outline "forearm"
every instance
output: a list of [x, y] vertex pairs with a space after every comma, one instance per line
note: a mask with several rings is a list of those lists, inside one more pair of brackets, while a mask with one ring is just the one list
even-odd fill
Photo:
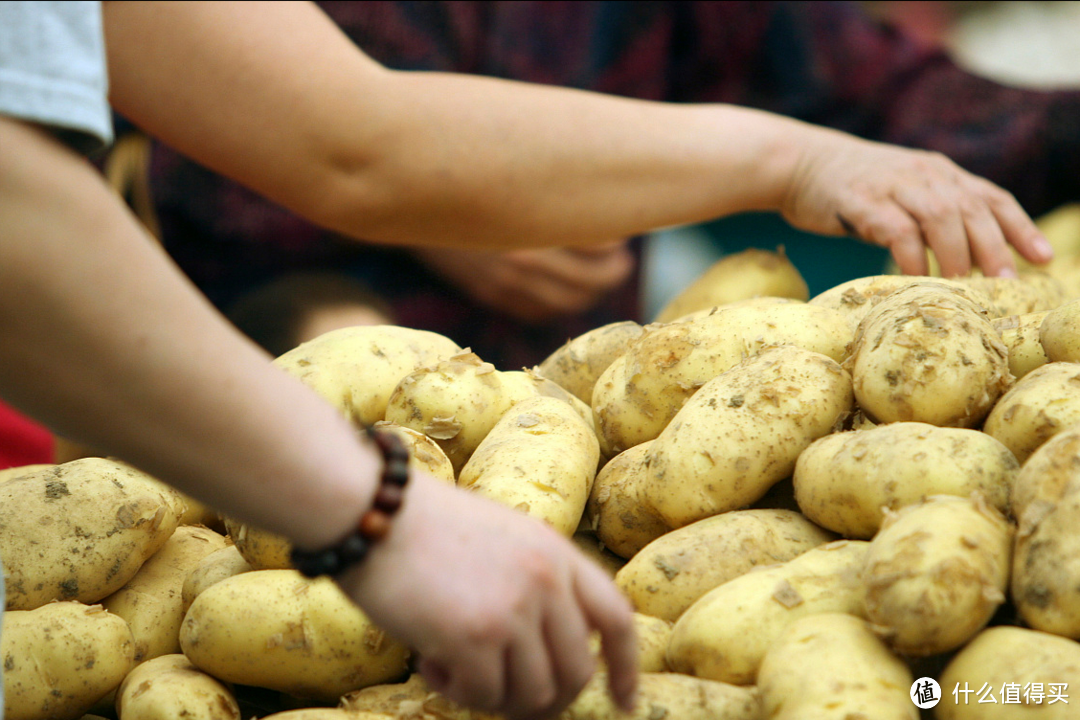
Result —
[[123, 458], [219, 508], [314, 546], [333, 541], [368, 503], [374, 488], [375, 460], [335, 411], [296, 381], [274, 368], [266, 355], [230, 328], [183, 278], [87, 164], [40, 131], [0, 117], [0, 337], [0, 391], [8, 399], [65, 434]]

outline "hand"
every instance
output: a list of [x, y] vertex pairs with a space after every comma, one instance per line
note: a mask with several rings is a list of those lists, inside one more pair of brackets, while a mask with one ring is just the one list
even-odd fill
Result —
[[570, 542], [544, 524], [519, 512], [416, 473], [389, 535], [377, 544], [362, 564], [341, 578], [342, 585], [379, 626], [420, 653], [419, 670], [431, 688], [466, 706], [518, 719], [550, 717], [571, 702], [592, 675], [595, 665], [589, 651], [589, 635], [595, 629], [601, 634], [613, 695], [622, 707], [630, 709], [636, 681], [636, 653], [630, 606], [605, 574], [577, 551]]
[[804, 150], [782, 208], [785, 219], [798, 228], [824, 234], [850, 234], [888, 249], [904, 274], [927, 275], [926, 247], [933, 250], [946, 277], [968, 274], [974, 264], [989, 276], [1015, 276], [1015, 264], [1008, 246], [1012, 245], [1027, 260], [1041, 264], [1052, 259], [1052, 248], [1012, 195], [986, 180], [970, 174], [941, 154], [901, 148], [855, 139], [825, 129]]
[[526, 322], [540, 322], [560, 316], [581, 313], [591, 308], [609, 292], [627, 280], [634, 268], [634, 257], [624, 241], [611, 244], [577, 248], [546, 248], [499, 252], [448, 248], [419, 248], [414, 251], [419, 259], [479, 303]]

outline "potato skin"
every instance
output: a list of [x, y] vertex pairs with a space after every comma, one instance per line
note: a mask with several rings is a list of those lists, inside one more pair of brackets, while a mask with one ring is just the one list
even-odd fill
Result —
[[186, 576], [181, 589], [182, 607], [185, 614], [196, 596], [206, 588], [215, 583], [228, 577], [252, 570], [251, 566], [243, 557], [235, 545], [231, 544], [205, 556]]
[[865, 617], [865, 589], [860, 575], [869, 542], [841, 540], [814, 548], [784, 563], [755, 570], [735, 578], [711, 590], [685, 611], [675, 624], [668, 650], [668, 663], [673, 671], [740, 685], [755, 683], [762, 658], [784, 629], [800, 617], [827, 612], [842, 612]]
[[648, 478], [646, 472], [652, 443], [643, 443], [619, 454], [604, 465], [595, 478], [585, 510], [584, 521], [588, 529], [592, 530], [605, 547], [622, 558], [631, 558], [646, 545], [671, 529], [645, 501], [644, 494]]
[[654, 720], [659, 717], [674, 720], [757, 720], [761, 717], [760, 701], [754, 689], [673, 673], [655, 673], [643, 672], [639, 677], [636, 708], [633, 713], [627, 714], [616, 707], [610, 698], [606, 673], [598, 672], [560, 718], [564, 720]]
[[180, 718], [187, 720], [241, 720], [240, 708], [227, 687], [211, 676], [199, 670], [183, 654], [169, 654], [156, 657], [141, 664], [126, 676], [117, 691], [116, 706], [119, 720], [173, 720]]
[[857, 404], [876, 422], [915, 421], [950, 427], [977, 427], [1012, 381], [1008, 368], [1008, 353], [985, 310], [959, 290], [934, 281], [906, 286], [890, 294], [868, 313], [860, 324], [845, 368], [851, 372]]
[[323, 702], [333, 702], [346, 692], [405, 676], [408, 650], [373, 625], [330, 579], [307, 580], [294, 570], [260, 570], [233, 576], [208, 587], [194, 600], [184, 620], [180, 635], [182, 652], [200, 669], [226, 682], [257, 686]]
[[759, 675], [759, 684], [765, 716], [773, 720], [852, 720], [859, 718], [878, 720], [919, 720], [919, 711], [907, 694], [914, 680], [908, 667], [877, 638], [865, 620], [843, 613], [826, 613], [801, 618], [786, 629], [765, 655]]
[[833, 540], [834, 536], [793, 511], [770, 509], [750, 509], [729, 512], [701, 520], [670, 532], [651, 542], [635, 555], [616, 575], [616, 584], [631, 601], [638, 612], [673, 622], [688, 608], [708, 591], [757, 567], [785, 562], [812, 548]]
[[[1075, 696], [1075, 688], [1080, 687], [1080, 644], [1048, 633], [1013, 626], [998, 626], [984, 630], [953, 657], [940, 676], [943, 699], [934, 709], [935, 720], [1015, 720], [1022, 718], [1036, 720], [1070, 720], [1076, 717], [1075, 697], [1070, 697], [1068, 702], [1025, 703], [1021, 694], [1021, 704], [1006, 704], [1001, 702], [1000, 693], [1005, 683], [1015, 683], [1021, 692], [1029, 683], [1041, 683], [1045, 693], [1051, 684], [1065, 684], [1067, 694]], [[999, 703], [978, 703], [978, 691], [985, 685], [993, 688]], [[969, 696], [960, 694], [954, 699], [953, 690], [959, 687], [961, 694], [965, 687], [975, 692]]]
[[863, 318], [878, 304], [895, 291], [917, 283], [934, 282], [959, 290], [986, 310], [991, 317], [998, 317], [1002, 314], [986, 294], [959, 281], [929, 276], [877, 275], [853, 279], [833, 287], [810, 299], [809, 304], [835, 309], [843, 314], [853, 330], [858, 327]]
[[814, 522], [847, 538], [870, 539], [879, 529], [886, 510], [895, 510], [938, 494], [964, 496], [978, 491], [991, 506], [1002, 512], [1008, 512], [1010, 491], [1020, 466], [1010, 450], [992, 437], [973, 429], [943, 428], [925, 423], [898, 422], [867, 429], [830, 434], [814, 442], [798, 457], [793, 478], [796, 500], [801, 511]]
[[758, 500], [777, 482], [792, 475], [798, 455], [815, 440], [839, 427], [852, 409], [851, 378], [834, 360], [818, 353], [789, 345], [772, 347], [707, 382], [686, 404], [650, 447], [644, 493], [645, 501], [672, 529], [720, 513], [744, 507]]
[[540, 375], [553, 381], [586, 403], [590, 403], [596, 381], [612, 362], [627, 349], [628, 344], [643, 333], [643, 326], [633, 321], [621, 321], [596, 328], [570, 340], [545, 359], [536, 369]]
[[1001, 398], [987, 417], [982, 430], [995, 438], [1011, 450], [1022, 465], [1037, 448], [1063, 429], [1080, 422], [1080, 363], [1062, 362], [1051, 362], [1032, 371], [1019, 381]]
[[548, 397], [534, 397], [515, 404], [492, 429], [472, 455], [460, 473], [458, 485], [544, 521], [566, 537], [572, 536], [580, 523], [596, 472], [599, 456], [599, 446], [595, 435], [573, 408], [563, 401]]
[[1074, 300], [1058, 307], [1047, 313], [1039, 328], [1039, 339], [1046, 356], [1053, 362], [1080, 362], [1080, 300]]
[[12, 478], [0, 485], [0, 555], [5, 563], [7, 610], [30, 610], [56, 599], [95, 603], [122, 587], [167, 540], [176, 528], [184, 508], [180, 496], [152, 478], [126, 465], [99, 458], [86, 458]]
[[971, 498], [936, 496], [888, 515], [879, 533], [872, 538], [862, 574], [867, 587], [866, 601], [867, 617], [890, 647], [902, 655], [920, 657], [939, 654], [960, 647], [982, 629], [1005, 599], [1012, 553], [1013, 528], [998, 511], [990, 507], [977, 494]]
[[503, 716], [497, 716], [468, 709], [456, 704], [429, 688], [418, 673], [413, 673], [405, 682], [376, 685], [348, 693], [341, 698], [339, 707], [347, 712], [360, 714], [348, 716], [360, 720], [366, 720], [370, 713], [372, 718], [381, 717], [403, 720], [407, 718], [449, 720], [503, 720]]
[[88, 711], [96, 702], [118, 686], [133, 665], [134, 644], [130, 629], [124, 620], [106, 611], [99, 605], [86, 605], [73, 601], [60, 601], [27, 611], [8, 611], [4, 612], [0, 637], [0, 654], [3, 658], [4, 716], [7, 720], [75, 720]]
[[1051, 310], [1066, 301], [1064, 288], [1058, 280], [1041, 273], [1023, 272], [1020, 276], [1012, 278], [1002, 277], [988, 277], [977, 274], [958, 279], [962, 283], [985, 293], [995, 305], [1002, 316], [1027, 314]]
[[1045, 364], [1049, 361], [1040, 338], [1040, 327], [1049, 311], [1042, 311], [1020, 315], [1012, 315], [994, 319], [991, 325], [1000, 333], [1002, 341], [1007, 348], [1010, 373], [1018, 380], [1036, 368]]

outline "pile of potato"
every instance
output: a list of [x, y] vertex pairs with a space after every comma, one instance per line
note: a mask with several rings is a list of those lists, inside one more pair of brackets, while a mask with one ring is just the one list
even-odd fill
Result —
[[[394, 327], [356, 327], [327, 333], [276, 360], [357, 423], [379, 423], [407, 440], [415, 467], [547, 522], [602, 564], [635, 607], [642, 675], [635, 720], [871, 719], [918, 718], [912, 682], [926, 676], [940, 682], [936, 719], [1080, 717], [1080, 556], [1080, 288], [1029, 270], [1016, 279], [876, 276], [855, 280], [814, 297], [782, 254], [754, 251], [723, 260], [664, 311], [665, 322], [612, 324], [571, 340], [535, 369], [502, 371], [438, 334]], [[7, 605], [0, 637], [7, 720], [77, 719], [89, 713], [127, 720], [224, 718], [483, 719], [428, 690], [411, 669], [408, 649], [375, 627], [328, 579], [306, 580], [289, 567], [289, 542], [217, 514], [121, 462], [92, 459], [0, 472], [0, 557], [5, 565]], [[607, 696], [602, 668], [562, 720], [606, 720], [621, 717]]]

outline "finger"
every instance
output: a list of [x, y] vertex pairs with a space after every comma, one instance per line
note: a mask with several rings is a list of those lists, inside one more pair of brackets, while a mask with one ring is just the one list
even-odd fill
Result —
[[546, 717], [560, 695], [554, 668], [539, 617], [537, 617], [535, 627], [520, 636], [507, 651], [506, 665], [507, 671], [507, 690], [505, 702], [499, 709], [501, 713], [517, 718]]
[[902, 273], [909, 275], [925, 275], [929, 272], [925, 242], [920, 227], [913, 217], [892, 201], [874, 201], [837, 214], [838, 223], [846, 228], [847, 232], [865, 241], [888, 249]]
[[559, 690], [553, 705], [560, 708], [564, 707], [574, 700], [595, 672], [596, 664], [589, 642], [590, 630], [585, 616], [580, 609], [576, 598], [568, 591], [561, 609], [553, 605], [547, 609], [544, 626], [545, 636]]
[[629, 603], [603, 571], [582, 558], [576, 564], [575, 591], [589, 625], [600, 632], [603, 655], [608, 669], [609, 687], [615, 701], [620, 707], [629, 712], [633, 710], [637, 681], [637, 649], [631, 609]]
[[1016, 200], [1013, 195], [985, 180], [983, 184], [986, 199], [991, 211], [997, 220], [1007, 242], [1017, 250], [1026, 260], [1039, 264], [1048, 262], [1053, 259], [1053, 247]]
[[970, 243], [970, 250], [973, 261], [987, 276], [1001, 276], [1016, 277], [1015, 264], [1001, 227], [988, 206], [979, 200], [965, 212], [964, 221]]
[[488, 711], [497, 711], [506, 701], [504, 651], [502, 646], [468, 641], [466, 648], [459, 648], [452, 661], [441, 657], [422, 657], [419, 669], [426, 682], [434, 683], [442, 688], [441, 693], [451, 700], [465, 706]]
[[944, 277], [966, 276], [971, 270], [971, 255], [968, 235], [960, 209], [964, 201], [955, 187], [939, 182], [927, 187], [907, 187], [899, 190], [893, 195], [896, 202], [916, 220], [927, 245], [933, 250], [940, 264], [941, 272]]
[[635, 264], [634, 254], [625, 247], [614, 252], [597, 255], [584, 255], [571, 249], [562, 249], [558, 252], [530, 258], [531, 265], [530, 270], [542, 274], [554, 284], [595, 297], [620, 284], [630, 277]]

